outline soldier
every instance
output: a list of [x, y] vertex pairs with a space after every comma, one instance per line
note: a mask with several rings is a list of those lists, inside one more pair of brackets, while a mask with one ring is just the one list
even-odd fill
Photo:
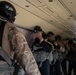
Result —
[[[67, 50], [65, 49], [65, 45], [67, 45], [67, 44], [65, 44], [65, 41], [62, 40], [61, 36], [59, 35], [56, 36], [56, 41], [58, 43], [59, 46], [59, 49], [58, 49], [58, 56], [63, 72], [64, 75], [67, 75], [67, 66], [66, 66], [67, 64], [66, 64], [66, 54], [67, 54]], [[65, 44], [65, 45], [64, 44]]]
[[74, 41], [72, 40], [74, 39], [72, 39], [68, 41], [68, 46], [69, 44], [70, 49], [67, 56], [67, 59], [69, 63], [68, 68], [68, 75], [72, 75], [72, 69], [73, 71], [73, 75], [76, 75], [76, 45]]
[[46, 41], [45, 40], [43, 37], [43, 32], [40, 26], [36, 26], [34, 29], [35, 33], [35, 37], [36, 37], [33, 43], [33, 48], [32, 46], [33, 53], [37, 62], [42, 75], [50, 75], [50, 59], [49, 61], [50, 57], [50, 53], [52, 49], [49, 45], [50, 44]]
[[[60, 70], [60, 63], [59, 58], [58, 51], [60, 48], [60, 47], [57, 42], [57, 38], [54, 38], [54, 33], [52, 32], [48, 32], [48, 40], [51, 44], [52, 48], [53, 52], [52, 50], [53, 57], [53, 61], [51, 67], [53, 66], [53, 70], [52, 68], [53, 74], [57, 75], [61, 75]], [[54, 39], [55, 39], [55, 40], [54, 41]], [[52, 47], [52, 45], [53, 45], [53, 46]]]
[[[53, 61], [51, 65], [50, 63], [51, 73], [57, 75], [61, 75], [60, 72], [60, 63], [58, 59], [58, 52], [56, 48], [57, 44], [54, 39], [55, 39], [54, 34], [54, 33], [50, 31], [50, 32], [47, 33], [47, 41], [50, 42], [51, 45], [50, 45], [52, 48]], [[54, 71], [55, 71], [55, 72], [54, 73]]]
[[[12, 75], [9, 67], [11, 67], [10, 64], [11, 60], [9, 59], [12, 59], [12, 61], [14, 56], [15, 58], [18, 62], [21, 67], [23, 68], [27, 75], [41, 75], [38, 69], [37, 65], [30, 49], [24, 36], [17, 28], [14, 24], [16, 13], [16, 11], [13, 5], [10, 3], [6, 1], [0, 1], [0, 17], [1, 15], [0, 24], [0, 45], [2, 49], [3, 50], [0, 50], [0, 67], [1, 67], [3, 68], [0, 68], [0, 75]], [[2, 52], [4, 55], [1, 55], [1, 51]], [[4, 65], [4, 69], [2, 66], [2, 65]]]
[[55, 40], [54, 33], [50, 31], [47, 33], [47, 40], [51, 47], [52, 47], [52, 51], [54, 51], [54, 38]]

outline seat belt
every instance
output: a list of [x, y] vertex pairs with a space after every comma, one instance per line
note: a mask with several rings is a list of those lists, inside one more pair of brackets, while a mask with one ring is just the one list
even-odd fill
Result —
[[12, 65], [12, 61], [2, 48], [0, 46], [0, 55], [7, 63], [7, 64], [11, 66]]
[[6, 22], [2, 21], [1, 20], [0, 29], [0, 57], [4, 59], [7, 63], [7, 64], [11, 66], [12, 64], [12, 60], [10, 58], [5, 52], [2, 48], [2, 41], [4, 29]]

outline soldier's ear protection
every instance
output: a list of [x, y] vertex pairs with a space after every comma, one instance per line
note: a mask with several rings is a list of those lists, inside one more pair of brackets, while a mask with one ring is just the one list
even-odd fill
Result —
[[6, 18], [10, 21], [14, 21], [13, 22], [15, 21], [16, 11], [16, 10], [12, 4], [6, 1], [0, 1], [0, 14], [1, 16]]

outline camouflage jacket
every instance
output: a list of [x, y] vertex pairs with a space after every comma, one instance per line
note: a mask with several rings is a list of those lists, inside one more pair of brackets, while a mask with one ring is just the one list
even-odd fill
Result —
[[14, 58], [13, 57], [14, 54], [16, 58], [20, 65], [21, 65], [28, 75], [41, 75], [38, 69], [38, 67], [36, 63], [32, 53], [30, 49], [24, 36], [21, 32], [21, 31], [18, 30], [17, 27], [13, 26], [15, 25], [11, 23], [6, 23], [4, 30], [2, 44], [3, 50], [7, 53], [10, 58]]

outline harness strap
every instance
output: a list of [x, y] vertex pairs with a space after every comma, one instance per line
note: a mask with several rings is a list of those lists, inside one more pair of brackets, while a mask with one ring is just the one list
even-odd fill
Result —
[[7, 22], [1, 21], [0, 26], [0, 45], [2, 48], [2, 41], [3, 35], [5, 24]]
[[1, 22], [0, 25], [0, 60], [5, 61], [10, 65], [12, 65], [12, 62], [8, 55], [6, 54], [2, 48], [2, 42], [3, 34], [6, 22], [2, 21], [0, 21]]
[[1, 47], [0, 49], [0, 56], [4, 57], [3, 58], [8, 64], [9, 65], [11, 66], [12, 65], [12, 61], [9, 57], [4, 51], [4, 49], [3, 51]]
[[52, 46], [52, 51], [54, 51], [54, 47], [53, 44], [48, 41], [45, 40], [46, 42]]

